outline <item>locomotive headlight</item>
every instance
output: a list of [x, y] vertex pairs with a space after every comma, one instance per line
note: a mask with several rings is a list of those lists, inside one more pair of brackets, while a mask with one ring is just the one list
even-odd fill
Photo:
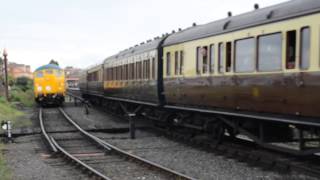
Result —
[[40, 92], [42, 91], [42, 87], [41, 86], [37, 86], [37, 91]]
[[46, 86], [46, 90], [49, 91], [51, 91], [52, 87], [51, 89], [51, 86]]

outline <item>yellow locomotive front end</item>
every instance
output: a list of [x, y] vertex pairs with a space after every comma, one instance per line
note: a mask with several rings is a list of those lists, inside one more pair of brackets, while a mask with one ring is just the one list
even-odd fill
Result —
[[65, 77], [64, 72], [59, 66], [52, 64], [47, 64], [49, 65], [42, 66], [37, 69], [34, 73], [34, 90], [35, 100], [38, 104], [45, 105], [60, 105], [64, 102], [65, 92], [66, 91], [65, 84]]

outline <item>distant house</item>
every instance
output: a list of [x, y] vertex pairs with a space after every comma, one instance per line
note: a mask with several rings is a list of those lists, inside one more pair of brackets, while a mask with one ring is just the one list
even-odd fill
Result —
[[33, 74], [32, 74], [30, 66], [28, 65], [13, 63], [9, 63], [8, 66], [8, 74], [13, 77], [16, 78], [23, 77], [27, 77], [31, 79], [33, 78]]
[[78, 86], [79, 84], [79, 80], [81, 73], [82, 70], [78, 68], [74, 68], [74, 67], [69, 66], [65, 68], [66, 82], [68, 88], [76, 88], [80, 87]]

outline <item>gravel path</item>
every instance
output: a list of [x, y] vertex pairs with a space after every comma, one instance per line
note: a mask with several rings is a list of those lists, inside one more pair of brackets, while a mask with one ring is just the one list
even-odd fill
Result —
[[6, 145], [5, 156], [7, 161], [8, 167], [12, 170], [13, 174], [13, 179], [18, 180], [69, 180], [88, 179], [86, 175], [82, 175], [79, 171], [75, 169], [71, 166], [62, 161], [62, 159], [58, 158], [52, 158], [45, 149], [47, 149], [42, 142], [40, 135], [30, 136], [20, 137], [15, 139], [15, 143]]

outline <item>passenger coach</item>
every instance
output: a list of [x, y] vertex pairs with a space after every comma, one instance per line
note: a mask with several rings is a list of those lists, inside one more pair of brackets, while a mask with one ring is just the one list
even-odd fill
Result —
[[319, 49], [320, 35], [320, 0], [293, 0], [277, 5], [260, 9], [256, 6], [254, 11], [237, 16], [233, 16], [203, 25], [194, 25], [189, 28], [163, 36], [123, 51], [105, 60], [99, 69], [89, 69], [83, 81], [89, 90], [96, 79], [90, 78], [90, 73], [101, 72], [103, 78], [99, 80], [100, 88], [97, 92], [81, 89], [85, 97], [120, 113], [128, 113], [127, 109], [138, 110], [139, 114], [153, 120], [155, 124], [165, 128], [169, 131], [188, 131], [190, 135], [205, 134], [215, 142], [219, 144], [224, 136], [238, 137], [244, 135], [264, 147], [302, 155], [312, 154], [320, 151], [319, 142], [320, 112], [318, 106], [320, 99], [320, 53]]

